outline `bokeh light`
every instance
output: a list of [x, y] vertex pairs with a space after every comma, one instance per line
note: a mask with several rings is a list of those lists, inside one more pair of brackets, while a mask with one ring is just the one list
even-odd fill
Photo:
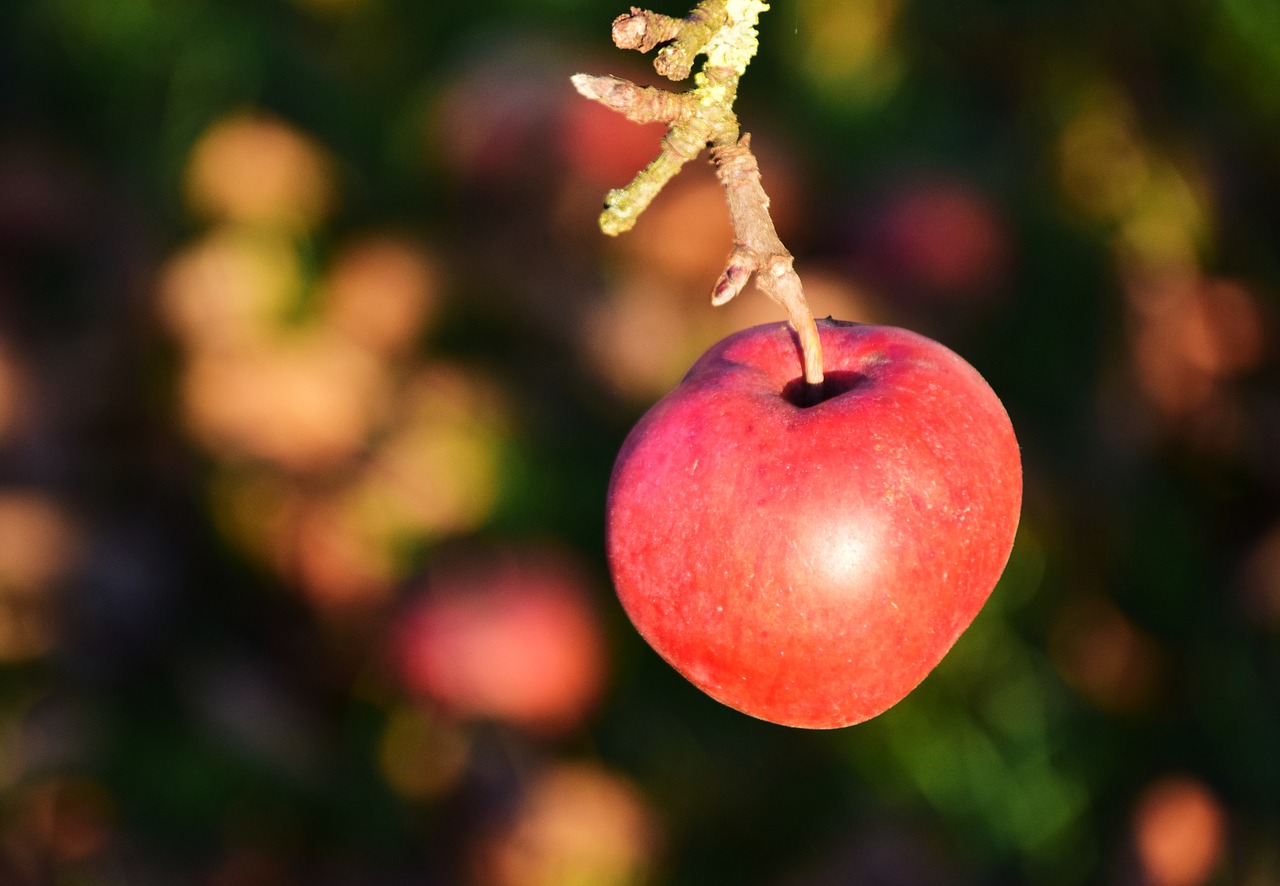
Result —
[[626, 886], [645, 882], [656, 863], [659, 835], [652, 813], [634, 788], [620, 777], [589, 764], [563, 764], [539, 773], [521, 796], [513, 820], [479, 842], [474, 864], [476, 886], [551, 886], [573, 883], [585, 886]]
[[1143, 882], [1156, 886], [1194, 886], [1208, 882], [1225, 850], [1226, 822], [1221, 805], [1212, 792], [1199, 779], [1183, 776], [1168, 776], [1146, 787], [1134, 811], [1134, 837], [1135, 849], [1143, 874]]
[[78, 538], [72, 519], [57, 502], [39, 491], [2, 489], [0, 493], [0, 661], [24, 660], [44, 654], [52, 648], [56, 635], [57, 593], [61, 582], [73, 567]]
[[33, 870], [50, 861], [58, 868], [65, 870], [75, 863], [84, 861], [104, 850], [113, 833], [114, 805], [109, 793], [99, 784], [85, 778], [54, 778], [31, 784], [21, 791], [16, 803], [20, 823], [18, 827], [28, 842], [24, 849], [29, 855], [28, 863]]
[[[658, 154], [662, 137], [668, 128], [662, 123], [638, 125], [595, 102], [575, 101], [572, 96], [567, 96], [568, 102], [564, 110], [565, 119], [562, 125], [561, 148], [566, 163], [585, 188], [601, 191], [624, 186]], [[643, 79], [643, 71], [629, 72], [629, 79]], [[627, 76], [620, 72], [615, 76]]]
[[408, 687], [459, 715], [509, 721], [538, 731], [561, 732], [577, 728], [599, 699], [608, 676], [602, 628], [592, 606], [584, 568], [562, 553], [550, 550], [510, 549], [456, 556], [428, 573], [426, 593], [397, 619], [393, 651], [400, 677]]
[[15, 429], [20, 420], [22, 407], [23, 389], [22, 370], [11, 348], [0, 345], [0, 440], [7, 438]]
[[260, 112], [244, 112], [221, 119], [206, 132], [192, 149], [185, 181], [188, 203], [197, 214], [217, 221], [308, 230], [323, 219], [334, 199], [332, 175], [327, 157], [313, 140], [286, 122]]
[[427, 329], [440, 299], [441, 282], [437, 263], [411, 242], [394, 237], [372, 237], [347, 247], [335, 260], [330, 270], [321, 297], [328, 324], [341, 334], [375, 353], [392, 357], [400, 355]]
[[1143, 393], [1159, 412], [1174, 422], [1208, 412], [1221, 422], [1219, 409], [1231, 380], [1256, 368], [1264, 356], [1265, 340], [1262, 311], [1255, 295], [1237, 281], [1164, 275], [1151, 279], [1134, 279], [1127, 288], [1132, 319], [1131, 334], [1135, 373]]
[[1271, 528], [1249, 552], [1241, 567], [1242, 595], [1241, 605], [1244, 612], [1267, 629], [1280, 632], [1280, 525]]
[[303, 284], [299, 257], [288, 237], [261, 232], [251, 232], [234, 226], [217, 229], [173, 256], [162, 270], [159, 287], [159, 310], [170, 329], [192, 350], [220, 353], [252, 345], [273, 337], [300, 300]]
[[1164, 657], [1155, 641], [1134, 625], [1114, 605], [1105, 599], [1081, 597], [1065, 603], [1055, 619], [1049, 645], [1055, 662], [1067, 683], [1100, 708], [1117, 713], [1140, 713], [1153, 709], [1162, 688]]
[[379, 744], [378, 759], [383, 776], [396, 792], [411, 799], [422, 800], [437, 798], [455, 787], [465, 774], [469, 760], [472, 740], [465, 730], [447, 718], [434, 714], [420, 706], [406, 704], [391, 711]]
[[226, 458], [260, 458], [295, 472], [323, 470], [349, 459], [360, 449], [388, 408], [390, 382], [382, 366], [365, 353], [329, 336], [308, 334], [272, 347], [242, 351], [229, 360], [225, 355], [196, 357], [187, 368], [182, 393], [192, 434], [213, 451]]
[[803, 30], [797, 25], [796, 31], [803, 44], [803, 71], [813, 88], [833, 104], [857, 107], [882, 102], [898, 84], [903, 72], [903, 62], [895, 42], [895, 32], [903, 5], [899, 0], [856, 0], [852, 2], [836, 2], [832, 0], [805, 0], [798, 4]]
[[961, 301], [970, 309], [981, 306], [1005, 288], [1012, 273], [1011, 238], [993, 200], [974, 186], [961, 181], [921, 175], [872, 202], [867, 220], [860, 225], [853, 248], [857, 267], [874, 278], [887, 290], [921, 301]]

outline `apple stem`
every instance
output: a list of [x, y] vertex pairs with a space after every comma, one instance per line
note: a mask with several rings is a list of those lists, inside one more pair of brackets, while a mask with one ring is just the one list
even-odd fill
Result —
[[769, 210], [769, 199], [763, 187], [758, 163], [750, 148], [750, 134], [744, 134], [736, 142], [712, 147], [711, 155], [718, 178], [725, 192], [735, 237], [735, 246], [713, 291], [712, 304], [721, 305], [733, 298], [754, 272], [757, 287], [786, 311], [789, 321], [799, 338], [805, 384], [805, 401], [810, 404], [821, 401], [824, 376], [820, 337], [799, 276], [794, 268], [794, 258], [778, 237]]
[[711, 158], [726, 195], [734, 232], [734, 247], [712, 294], [712, 305], [722, 305], [739, 293], [754, 274], [758, 288], [783, 307], [800, 343], [806, 402], [815, 403], [822, 399], [823, 364], [819, 334], [791, 256], [777, 235], [748, 134], [742, 136], [733, 106], [739, 81], [758, 48], [757, 17], [769, 7], [765, 0], [703, 0], [684, 18], [675, 18], [635, 8], [613, 21], [612, 39], [619, 48], [648, 52], [661, 45], [653, 64], [659, 74], [674, 81], [687, 79], [699, 54], [707, 58], [691, 89], [683, 93], [639, 86], [621, 78], [578, 74], [571, 79], [578, 92], [640, 123], [660, 121], [670, 126], [658, 156], [626, 187], [609, 191], [599, 222], [604, 233], [615, 236], [632, 228], [638, 217], [682, 166], [711, 145]]

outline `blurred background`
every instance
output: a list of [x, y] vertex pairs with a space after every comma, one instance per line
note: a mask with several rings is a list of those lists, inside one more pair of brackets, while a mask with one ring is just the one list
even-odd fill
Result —
[[1280, 392], [1276, 349], [1280, 256], [1280, 8], [1260, 0], [1058, 4], [1039, 0], [776, 0], [739, 98], [784, 240], [795, 253], [816, 314], [904, 325], [938, 338], [977, 365], [1006, 403], [1024, 448], [1027, 496], [1017, 548], [989, 604], [939, 669], [903, 703], [870, 723], [832, 732], [800, 732], [752, 720], [703, 697], [645, 648], [614, 600], [602, 555], [603, 500], [613, 458], [630, 425], [721, 335], [781, 316], [754, 289], [717, 311], [708, 298], [731, 242], [723, 199], [705, 163], [688, 166], [627, 236], [606, 239], [594, 225], [606, 189], [622, 185], [654, 154], [662, 130], [632, 125], [575, 95], [567, 78], [579, 70], [656, 81], [646, 59], [611, 47], [608, 24], [626, 7], [601, 0], [29, 0], [0, 6], [0, 884], [617, 886], [1039, 884], [1280, 884]]

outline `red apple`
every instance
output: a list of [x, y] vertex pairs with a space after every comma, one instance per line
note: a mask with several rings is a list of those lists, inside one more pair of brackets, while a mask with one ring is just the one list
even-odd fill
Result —
[[1008, 272], [1012, 252], [1009, 233], [995, 201], [979, 189], [960, 180], [934, 179], [915, 181], [888, 194], [874, 206], [874, 214], [859, 227], [857, 248], [862, 254], [860, 263], [890, 289], [904, 294], [926, 307], [954, 302], [972, 309], [995, 297]]
[[589, 599], [589, 581], [584, 567], [562, 550], [537, 548], [506, 548], [444, 558], [428, 575], [429, 591], [408, 608], [396, 627], [393, 656], [400, 676], [407, 686], [461, 717], [502, 720], [541, 733], [567, 733], [579, 727], [603, 692], [607, 668], [603, 634]]
[[823, 400], [802, 407], [798, 341], [786, 323], [753, 327], [724, 339], [704, 354], [676, 388], [653, 407], [629, 435], [616, 462], [608, 494], [607, 547], [612, 575], [622, 604], [640, 633], [673, 667], [714, 698], [751, 716], [795, 727], [834, 728], [867, 720], [900, 701], [937, 665], [985, 602], [1007, 563], [1019, 518], [1022, 481], [1019, 449], [1005, 408], [980, 375], [957, 354], [921, 335], [897, 328], [819, 321], [827, 377]]

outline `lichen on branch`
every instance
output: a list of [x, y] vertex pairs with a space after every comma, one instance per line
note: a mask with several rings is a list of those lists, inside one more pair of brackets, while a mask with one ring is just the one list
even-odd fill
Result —
[[641, 87], [617, 77], [577, 74], [571, 79], [578, 91], [639, 123], [661, 121], [670, 127], [658, 157], [627, 186], [609, 192], [600, 221], [602, 231], [613, 236], [627, 231], [672, 175], [709, 145], [735, 144], [740, 129], [733, 108], [739, 80], [758, 48], [757, 22], [760, 13], [769, 7], [763, 0], [703, 0], [683, 20], [636, 8], [613, 21], [613, 40], [621, 48], [648, 52], [660, 46], [653, 64], [660, 75], [677, 82], [687, 79], [699, 54], [707, 56], [703, 68], [695, 75], [693, 88], [681, 93], [649, 87]]
[[640, 215], [675, 174], [708, 147], [729, 206], [735, 242], [725, 268], [713, 289], [712, 304], [723, 304], [739, 293], [754, 273], [759, 288], [784, 308], [799, 337], [805, 378], [811, 399], [820, 399], [823, 376], [820, 340], [791, 256], [777, 236], [749, 137], [741, 134], [734, 107], [739, 81], [758, 49], [758, 16], [770, 7], [764, 0], [702, 0], [685, 18], [674, 18], [634, 7], [612, 23], [613, 42], [620, 48], [648, 52], [657, 49], [653, 65], [659, 74], [675, 82], [688, 79], [699, 56], [705, 59], [687, 92], [639, 86], [619, 77], [578, 74], [571, 79], [577, 91], [638, 123], [661, 122], [669, 126], [658, 155], [625, 187], [609, 191], [599, 223], [605, 234], [618, 235], [631, 229]]

